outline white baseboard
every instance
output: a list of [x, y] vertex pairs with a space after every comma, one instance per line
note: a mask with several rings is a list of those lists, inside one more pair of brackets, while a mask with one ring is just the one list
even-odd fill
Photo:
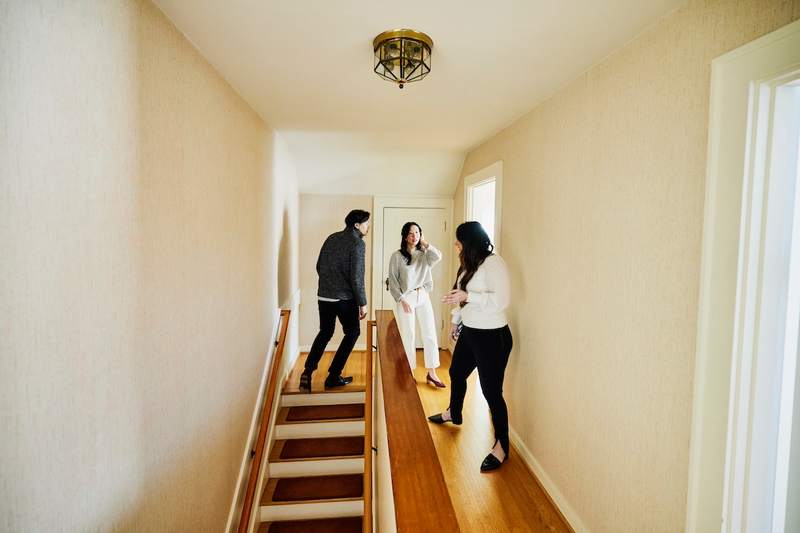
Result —
[[[274, 354], [274, 344], [270, 343], [265, 360], [257, 396], [253, 410], [247, 440], [245, 444], [243, 455], [226, 525], [225, 532], [232, 533], [238, 525], [238, 519], [241, 515], [241, 510], [248, 480], [251, 461], [250, 452], [254, 447], [255, 440], [257, 436], [264, 396], [266, 392], [267, 379]], [[272, 338], [276, 337], [280, 323], [280, 309], [276, 309], [273, 322], [274, 326]]]
[[552, 501], [567, 521], [572, 529], [577, 533], [590, 533], [589, 529], [581, 519], [575, 510], [569, 503], [563, 494], [533, 455], [521, 439], [513, 427], [509, 427], [510, 440], [513, 445], [520, 456], [534, 474]]

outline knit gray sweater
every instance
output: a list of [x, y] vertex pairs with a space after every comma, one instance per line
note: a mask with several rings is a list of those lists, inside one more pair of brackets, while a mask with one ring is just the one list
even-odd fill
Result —
[[365, 306], [367, 302], [364, 283], [365, 269], [365, 243], [358, 229], [354, 228], [347, 228], [342, 231], [330, 235], [324, 243], [320, 251], [316, 267], [319, 277], [318, 296], [338, 300], [356, 300], [359, 306]]
[[426, 251], [415, 250], [411, 253], [412, 259], [410, 264], [406, 264], [406, 259], [398, 249], [390, 258], [388, 279], [390, 293], [398, 303], [405, 294], [419, 287], [424, 287], [429, 294], [433, 289], [432, 269], [442, 258], [441, 252], [430, 244]]

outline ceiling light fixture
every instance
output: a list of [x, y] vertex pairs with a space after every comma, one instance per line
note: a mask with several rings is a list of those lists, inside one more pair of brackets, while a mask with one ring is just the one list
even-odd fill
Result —
[[433, 40], [424, 33], [409, 29], [397, 29], [383, 32], [374, 39], [373, 44], [375, 63], [374, 72], [384, 79], [398, 84], [401, 90], [406, 83], [418, 81], [424, 78], [431, 70], [431, 51], [433, 47]]

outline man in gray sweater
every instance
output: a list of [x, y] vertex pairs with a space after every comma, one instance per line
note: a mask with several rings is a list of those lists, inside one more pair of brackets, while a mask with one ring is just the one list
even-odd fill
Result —
[[360, 320], [366, 317], [366, 298], [364, 282], [365, 268], [365, 243], [363, 239], [369, 230], [370, 213], [362, 210], [352, 210], [345, 219], [346, 229], [328, 236], [320, 251], [316, 267], [319, 277], [318, 300], [320, 323], [320, 330], [313, 343], [305, 363], [305, 368], [300, 379], [300, 391], [311, 392], [311, 375], [316, 369], [323, 353], [334, 332], [336, 319], [342, 324], [344, 336], [328, 370], [328, 375], [325, 381], [326, 388], [343, 386], [353, 381], [351, 376], [341, 376], [342, 370], [360, 334]]

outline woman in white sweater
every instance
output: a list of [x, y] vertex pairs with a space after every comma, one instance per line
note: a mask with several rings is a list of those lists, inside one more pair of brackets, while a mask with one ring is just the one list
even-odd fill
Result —
[[426, 381], [439, 388], [445, 387], [436, 373], [439, 364], [439, 356], [436, 326], [433, 309], [429, 295], [433, 288], [432, 268], [443, 258], [441, 252], [424, 240], [420, 226], [415, 222], [408, 222], [402, 226], [400, 249], [391, 256], [389, 266], [388, 287], [396, 303], [394, 312], [411, 370], [416, 368], [415, 322], [418, 317], [423, 343], [425, 365], [428, 371]]
[[455, 286], [443, 300], [444, 304], [458, 304], [453, 313], [451, 336], [458, 341], [454, 349], [450, 370], [451, 384], [450, 406], [445, 412], [428, 417], [433, 422], [439, 424], [451, 422], [459, 426], [462, 422], [462, 410], [469, 375], [477, 368], [482, 392], [489, 406], [495, 433], [495, 440], [491, 450], [482, 463], [480, 469], [484, 472], [499, 468], [508, 456], [509, 448], [508, 412], [503, 396], [504, 374], [513, 343], [505, 312], [510, 302], [510, 282], [505, 264], [501, 257], [492, 253], [494, 248], [486, 232], [478, 222], [465, 222], [456, 229], [456, 246], [461, 262]]

